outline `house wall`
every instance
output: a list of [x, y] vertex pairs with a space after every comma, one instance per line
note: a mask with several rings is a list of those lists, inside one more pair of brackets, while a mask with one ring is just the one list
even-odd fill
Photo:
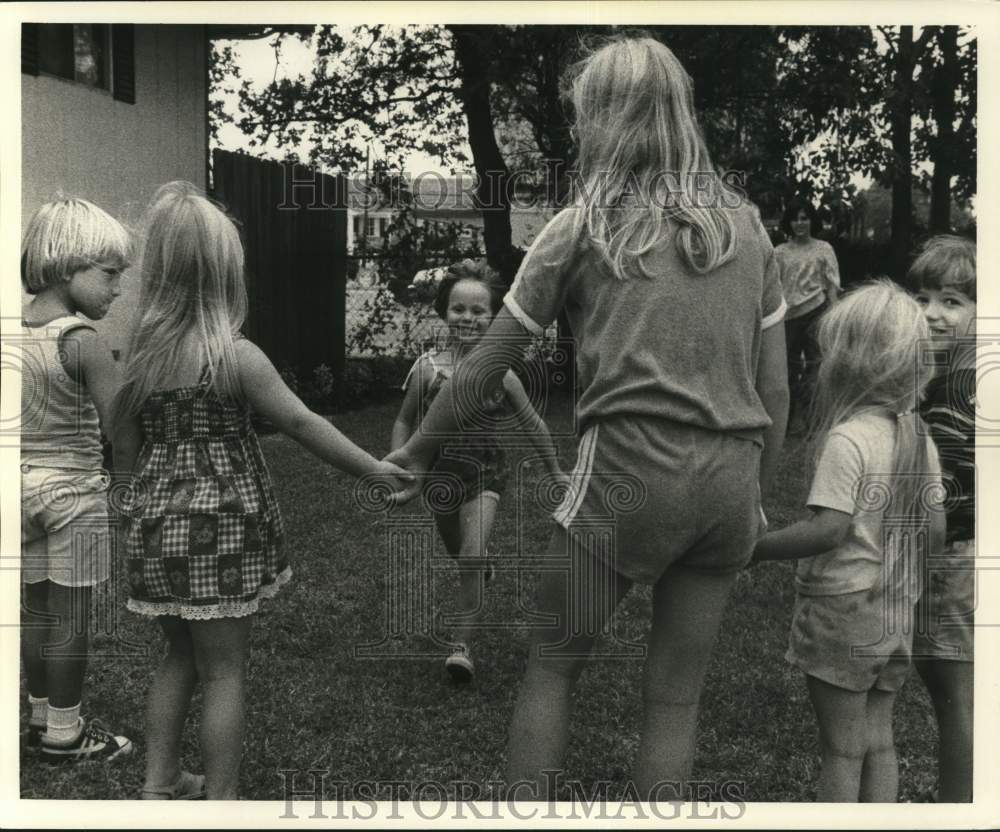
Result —
[[[182, 178], [203, 187], [206, 183], [207, 137], [206, 132], [207, 44], [204, 26], [139, 25], [135, 26], [135, 105], [114, 100], [110, 93], [51, 76], [22, 74], [22, 232], [34, 210], [58, 194], [88, 198], [131, 227], [137, 228], [145, 206], [159, 184]], [[113, 348], [122, 349], [138, 294], [138, 268], [133, 267], [122, 280], [122, 295], [98, 326]]]

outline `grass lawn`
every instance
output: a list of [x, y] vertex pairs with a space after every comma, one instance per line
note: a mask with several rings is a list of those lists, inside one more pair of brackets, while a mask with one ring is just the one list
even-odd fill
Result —
[[[400, 585], [388, 568], [385, 516], [358, 510], [349, 478], [323, 465], [283, 436], [262, 438], [284, 517], [295, 578], [275, 599], [264, 605], [254, 630], [241, 793], [246, 799], [283, 799], [281, 770], [326, 769], [328, 784], [380, 781], [488, 783], [504, 771], [506, 730], [527, 655], [525, 613], [517, 602], [531, 587], [532, 575], [502, 569], [487, 593], [487, 619], [503, 625], [484, 630], [476, 647], [477, 680], [465, 689], [451, 684], [442, 666], [446, 648], [435, 645], [434, 633], [447, 634], [438, 617], [448, 613], [457, 573], [438, 554], [428, 592], [427, 615], [409, 622], [389, 615], [391, 591]], [[806, 801], [812, 798], [818, 762], [816, 729], [803, 678], [783, 660], [793, 596], [791, 564], [768, 563], [741, 574], [733, 594], [704, 689], [694, 778], [705, 781], [745, 783], [744, 798], [750, 801]], [[135, 798], [143, 781], [143, 704], [161, 644], [156, 624], [124, 611], [124, 585], [105, 596], [85, 693], [85, 711], [136, 740], [136, 754], [120, 764], [53, 770], [21, 752], [21, 793], [24, 798]], [[566, 774], [589, 791], [597, 780], [624, 786], [636, 750], [641, 712], [641, 660], [607, 659], [592, 663], [578, 685]], [[895, 715], [901, 798], [906, 801], [933, 784], [935, 733], [928, 697], [912, 675], [898, 699]], [[539, 468], [527, 472], [527, 488], [506, 493], [489, 548], [499, 559], [512, 558], [519, 554], [542, 552], [549, 535], [550, 519], [531, 502]], [[798, 439], [788, 443], [776, 496], [766, 508], [773, 528], [797, 517], [806, 489], [804, 455]], [[349, 436], [378, 455], [387, 451], [396, 402], [336, 416], [335, 423]], [[650, 590], [637, 588], [622, 604], [615, 618], [614, 632], [630, 641], [644, 638], [650, 617]], [[196, 699], [185, 740], [184, 765], [199, 771]], [[565, 433], [570, 421], [568, 401], [556, 400], [546, 419]], [[574, 441], [560, 439], [564, 468], [573, 466]], [[422, 508], [404, 510], [410, 527], [421, 528]], [[359, 645], [376, 645], [365, 659], [354, 655]], [[342, 796], [370, 797], [347, 787]], [[26, 729], [26, 705], [22, 703], [21, 731]]]

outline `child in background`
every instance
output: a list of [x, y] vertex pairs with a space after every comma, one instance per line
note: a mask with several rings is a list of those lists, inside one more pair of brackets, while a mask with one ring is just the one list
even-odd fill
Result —
[[834, 250], [828, 242], [817, 238], [822, 226], [816, 210], [807, 199], [797, 198], [790, 201], [782, 216], [781, 227], [790, 239], [775, 248], [775, 255], [779, 265], [783, 292], [788, 308], [785, 318], [785, 324], [790, 396], [789, 430], [799, 430], [805, 427], [805, 419], [810, 410], [818, 357], [815, 328], [820, 315], [837, 300], [840, 284], [839, 268]]
[[615, 37], [569, 71], [579, 172], [572, 204], [550, 221], [534, 240], [486, 337], [457, 370], [414, 436], [389, 458], [415, 471], [426, 471], [444, 432], [454, 429], [456, 409], [499, 379], [528, 343], [565, 309], [576, 343], [580, 393], [576, 413], [582, 434], [569, 492], [553, 516], [556, 523], [539, 578], [536, 609], [553, 623], [534, 630], [529, 660], [510, 728], [507, 782], [531, 784], [534, 799], [554, 798], [552, 774], [561, 770], [569, 737], [571, 694], [598, 637], [634, 582], [653, 586], [653, 621], [644, 662], [644, 719], [633, 779], [643, 798], [665, 800], [683, 798], [692, 764], [700, 693], [729, 592], [753, 551], [760, 522], [760, 487], [771, 481], [784, 435], [787, 396], [782, 296], [773, 250], [756, 210], [710, 172], [715, 170], [695, 117], [692, 82], [669, 48], [651, 37]]
[[915, 410], [930, 375], [919, 351], [929, 332], [918, 305], [896, 285], [884, 280], [851, 292], [820, 320], [818, 335], [821, 357], [816, 395], [818, 457], [807, 504], [812, 517], [763, 536], [755, 548], [754, 560], [799, 559], [796, 570], [797, 593], [787, 659], [804, 671], [819, 725], [822, 762], [817, 801], [888, 802], [897, 800], [898, 772], [892, 729], [892, 706], [910, 668], [913, 608], [918, 595], [921, 546], [926, 540], [935, 552], [943, 540], [943, 514], [932, 507], [940, 482], [937, 452]]
[[943, 802], [972, 801], [973, 776], [974, 610], [976, 604], [975, 537], [976, 246], [973, 241], [945, 234], [928, 240], [909, 270], [909, 280], [929, 326], [934, 345], [943, 348], [945, 358], [928, 387], [921, 411], [939, 451], [943, 473], [950, 480], [946, 505], [947, 527], [945, 551], [932, 562], [917, 610], [918, 629], [914, 641], [914, 663], [931, 696], [939, 727], [939, 792], [931, 796]]
[[[496, 425], [484, 424], [470, 435], [449, 440], [439, 451], [431, 471], [446, 475], [439, 485], [453, 484], [457, 490], [434, 514], [440, 535], [448, 552], [460, 565], [459, 605], [465, 614], [453, 637], [454, 649], [445, 662], [446, 670], [456, 682], [470, 682], [474, 674], [471, 642], [476, 622], [482, 610], [482, 575], [489, 581], [493, 568], [485, 562], [488, 542], [507, 475], [506, 456], [496, 435]], [[392, 430], [392, 450], [400, 449], [414, 433], [443, 383], [450, 378], [459, 362], [480, 342], [500, 306], [500, 298], [485, 262], [466, 259], [450, 266], [437, 291], [435, 310], [448, 327], [447, 341], [442, 347], [429, 350], [418, 358], [403, 384], [406, 395]], [[563, 479], [556, 451], [545, 425], [531, 405], [521, 382], [510, 370], [504, 376], [503, 388], [489, 407], [491, 419], [515, 416], [521, 429], [533, 438], [552, 478]]]
[[[353, 475], [403, 474], [396, 466], [376, 461], [320, 416], [309, 411], [288, 388], [263, 352], [239, 334], [247, 310], [243, 250], [237, 229], [226, 215], [188, 183], [171, 183], [158, 190], [148, 216], [138, 320], [129, 349], [114, 445], [118, 469], [134, 471], [136, 490], [123, 522], [130, 590], [129, 609], [156, 618], [167, 639], [167, 650], [148, 694], [145, 799], [236, 799], [243, 738], [246, 674], [251, 626], [261, 599], [273, 596], [292, 574], [282, 546], [282, 523], [265, 462], [250, 420], [254, 410], [324, 461]], [[195, 683], [202, 683], [201, 747], [206, 776], [190, 774], [180, 768], [180, 742]]]
[[21, 338], [11, 346], [21, 351], [21, 523], [23, 606], [21, 651], [26, 673], [30, 707], [28, 746], [49, 763], [109, 760], [132, 752], [131, 740], [104, 730], [96, 721], [81, 718], [81, 701], [87, 663], [92, 589], [108, 579], [111, 569], [107, 497], [108, 475], [103, 466], [100, 426], [110, 433], [113, 401], [120, 377], [108, 345], [80, 313], [93, 321], [103, 318], [118, 295], [121, 273], [128, 265], [131, 244], [128, 232], [102, 209], [82, 199], [63, 199], [43, 205], [30, 220], [22, 246], [21, 279], [32, 299], [23, 310]]

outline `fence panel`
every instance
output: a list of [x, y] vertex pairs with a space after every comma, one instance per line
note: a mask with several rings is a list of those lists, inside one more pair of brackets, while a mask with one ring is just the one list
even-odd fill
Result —
[[244, 332], [280, 367], [289, 367], [298, 373], [307, 373], [324, 363], [339, 377], [345, 362], [345, 300], [347, 257], [346, 183], [344, 178], [320, 174], [305, 167], [262, 160], [242, 154], [216, 149], [213, 153], [213, 194], [241, 224], [246, 257], [249, 310]]

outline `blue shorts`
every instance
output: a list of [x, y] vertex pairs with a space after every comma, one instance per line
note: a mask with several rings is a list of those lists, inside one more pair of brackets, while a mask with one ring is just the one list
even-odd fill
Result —
[[582, 436], [570, 489], [552, 517], [575, 539], [621, 574], [638, 583], [655, 584], [669, 567], [676, 564], [690, 568], [721, 573], [740, 571], [750, 560], [760, 525], [759, 471], [761, 446], [749, 439], [667, 420], [643, 416], [618, 416], [597, 421]]

